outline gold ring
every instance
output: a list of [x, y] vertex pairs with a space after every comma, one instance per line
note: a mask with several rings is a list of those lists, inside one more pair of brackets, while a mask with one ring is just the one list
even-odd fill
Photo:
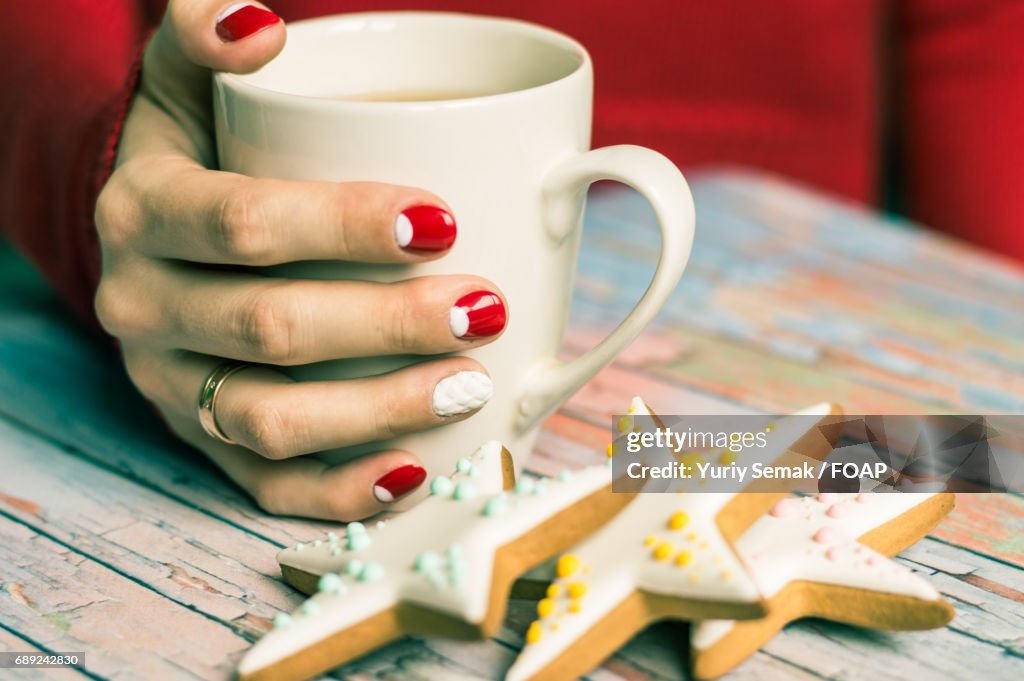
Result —
[[229, 377], [241, 370], [252, 367], [253, 365], [232, 360], [228, 360], [219, 364], [208, 374], [200, 391], [198, 401], [198, 418], [205, 432], [212, 437], [230, 445], [238, 444], [223, 433], [218, 424], [214, 412], [217, 398], [221, 389]]

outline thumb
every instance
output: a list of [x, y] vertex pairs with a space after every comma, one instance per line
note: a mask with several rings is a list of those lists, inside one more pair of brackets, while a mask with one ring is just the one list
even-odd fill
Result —
[[209, 87], [209, 70], [243, 73], [255, 71], [276, 56], [284, 46], [286, 35], [284, 23], [278, 16], [261, 4], [254, 2], [239, 3], [228, 0], [170, 0], [162, 25], [154, 36], [145, 58], [145, 76], [165, 76], [168, 90], [201, 88], [205, 92]]
[[172, 0], [167, 11], [165, 26], [186, 59], [194, 64], [213, 70], [246, 73], [256, 70], [279, 53], [285, 42], [286, 33], [283, 21], [278, 16], [261, 4], [253, 2], [231, 2], [227, 0]]
[[278, 54], [284, 46], [286, 35], [284, 23], [276, 14], [255, 2], [239, 3], [228, 0], [170, 0], [162, 23], [147, 47], [143, 59], [141, 94], [158, 105], [158, 110], [170, 117], [184, 137], [174, 145], [206, 167], [214, 166], [211, 70], [245, 73], [258, 69]]

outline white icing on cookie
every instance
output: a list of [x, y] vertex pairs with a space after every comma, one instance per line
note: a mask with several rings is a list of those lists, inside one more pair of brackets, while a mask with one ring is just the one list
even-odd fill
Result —
[[[924, 493], [879, 493], [875, 494], [823, 494], [816, 497], [790, 498], [780, 501], [772, 511], [757, 521], [737, 540], [735, 547], [765, 598], [772, 597], [793, 581], [801, 580], [913, 597], [925, 600], [939, 599], [939, 593], [924, 580], [899, 564], [857, 542], [856, 538], [906, 513], [935, 495]], [[699, 651], [708, 648], [729, 633], [734, 623], [729, 620], [712, 620], [695, 624], [691, 637], [692, 646]]]
[[[495, 552], [560, 512], [611, 483], [610, 469], [606, 466], [588, 468], [557, 479], [534, 481], [521, 480], [514, 491], [482, 494], [471, 471], [472, 462], [465, 463], [455, 477], [437, 477], [431, 483], [432, 495], [412, 510], [389, 521], [384, 528], [370, 531], [358, 523], [349, 523], [344, 534], [315, 548], [287, 549], [279, 559], [284, 564], [301, 563], [301, 568], [315, 573], [326, 567], [331, 574], [321, 577], [321, 591], [255, 645], [238, 666], [240, 674], [251, 674], [403, 602], [415, 603], [475, 624], [482, 621], [488, 609]], [[501, 447], [485, 446], [479, 467], [500, 466]]]
[[[447, 479], [455, 483], [463, 479], [472, 479], [478, 493], [484, 495], [493, 495], [503, 491], [505, 484], [505, 469], [502, 457], [503, 445], [494, 439], [485, 443], [472, 455], [458, 460], [455, 467]], [[280, 565], [318, 576], [330, 572], [337, 572], [344, 569], [347, 559], [344, 553], [344, 544], [339, 542], [338, 533], [328, 532], [324, 539], [308, 543], [299, 544], [279, 552], [277, 559]], [[382, 520], [367, 527], [368, 533], [371, 539], [375, 530], [381, 529], [385, 524]], [[341, 529], [341, 535], [345, 538], [345, 532]]]
[[[674, 493], [678, 489], [700, 490], [699, 478], [673, 480], [669, 492], [641, 494], [614, 519], [559, 560], [547, 598], [538, 603], [538, 619], [528, 628], [525, 647], [507, 674], [506, 681], [520, 681], [531, 678], [562, 655], [627, 597], [636, 592], [707, 602], [752, 603], [761, 600], [760, 592], [718, 529], [715, 518], [736, 494], [689, 491]], [[759, 450], [758, 460], [773, 461], [819, 423], [805, 418], [788, 418], [766, 425], [767, 446]], [[797, 416], [827, 416], [832, 405], [821, 404], [799, 412]], [[639, 417], [653, 416], [641, 400], [634, 400], [629, 412]], [[615, 424], [620, 433], [630, 431], [634, 426], [626, 416]], [[650, 453], [652, 457], [673, 457], [669, 450]]]

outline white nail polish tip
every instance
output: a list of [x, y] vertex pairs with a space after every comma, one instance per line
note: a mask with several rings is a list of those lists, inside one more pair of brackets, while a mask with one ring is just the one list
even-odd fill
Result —
[[247, 6], [247, 3], [234, 3], [223, 10], [216, 18], [216, 22], [218, 23], [222, 21], [227, 17], [233, 14], [243, 8]]
[[411, 222], [404, 214], [400, 214], [396, 220], [394, 229], [396, 241], [400, 247], [405, 248], [411, 243], [413, 236], [413, 227]]
[[470, 371], [463, 371], [441, 380], [435, 387], [432, 397], [432, 407], [435, 414], [442, 417], [452, 416], [466, 413], [480, 408], [489, 401], [493, 394], [493, 384], [489, 376], [480, 372]]
[[373, 488], [373, 495], [380, 503], [390, 503], [394, 501], [394, 497], [385, 487], [376, 484]]
[[469, 320], [467, 311], [461, 307], [456, 306], [451, 308], [450, 313], [450, 330], [455, 337], [461, 338], [465, 336], [469, 329]]

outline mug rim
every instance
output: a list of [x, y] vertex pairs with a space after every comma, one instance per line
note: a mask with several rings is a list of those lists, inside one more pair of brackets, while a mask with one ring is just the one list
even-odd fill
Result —
[[452, 99], [404, 101], [356, 100], [337, 99], [287, 92], [254, 83], [249, 79], [260, 70], [247, 74], [237, 74], [220, 71], [213, 73], [214, 84], [263, 101], [271, 101], [278, 104], [357, 111], [380, 108], [395, 110], [433, 110], [441, 108], [466, 107], [536, 95], [579, 78], [592, 71], [591, 57], [585, 47], [571, 36], [540, 24], [512, 18], [459, 12], [400, 10], [342, 13], [332, 14], [289, 23], [286, 28], [316, 29], [319, 24], [327, 25], [345, 21], [381, 19], [413, 20], [423, 18], [430, 20], [449, 19], [484, 24], [542, 38], [549, 44], [573, 54], [579, 61], [571, 71], [554, 79], [532, 86], [502, 92]]

